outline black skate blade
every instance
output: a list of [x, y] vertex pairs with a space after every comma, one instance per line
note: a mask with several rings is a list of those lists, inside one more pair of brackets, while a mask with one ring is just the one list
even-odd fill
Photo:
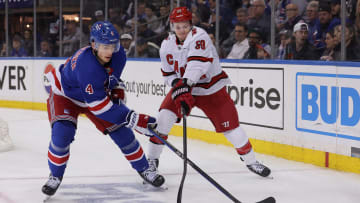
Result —
[[276, 203], [276, 201], [274, 197], [269, 197], [261, 201], [257, 202], [258, 203]]
[[271, 175], [269, 175], [263, 178], [271, 179], [273, 179], [275, 178]]
[[166, 184], [165, 183], [158, 187], [155, 186], [143, 180], [143, 186], [146, 188], [158, 189], [163, 190], [168, 190], [168, 188]]
[[47, 195], [46, 196], [43, 201], [43, 203], [45, 203], [49, 201], [51, 197], [52, 196]]

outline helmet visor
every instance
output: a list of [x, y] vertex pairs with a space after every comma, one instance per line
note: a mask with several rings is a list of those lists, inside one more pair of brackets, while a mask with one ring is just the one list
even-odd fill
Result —
[[119, 42], [114, 44], [106, 44], [95, 42], [95, 46], [96, 50], [101, 51], [111, 52], [114, 53], [118, 52], [120, 48], [120, 44]]

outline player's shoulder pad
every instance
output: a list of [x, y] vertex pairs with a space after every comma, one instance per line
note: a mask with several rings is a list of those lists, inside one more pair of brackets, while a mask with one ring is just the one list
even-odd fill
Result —
[[188, 46], [192, 44], [196, 43], [196, 41], [203, 40], [208, 41], [210, 38], [205, 30], [199, 27], [193, 26], [193, 27], [189, 34], [184, 43], [184, 46]]
[[125, 57], [126, 60], [126, 53], [123, 47], [124, 46], [120, 46], [119, 51], [113, 54], [113, 56], [117, 57], [121, 57], [121, 58]]
[[171, 33], [169, 33], [168, 37], [163, 40], [160, 47], [160, 52], [165, 50], [168, 49], [170, 48], [168, 47], [172, 47], [172, 45], [170, 45], [176, 41], [176, 37], [175, 34]]
[[86, 47], [84, 47], [76, 51], [72, 57], [70, 57], [69, 61], [65, 62], [67, 63], [71, 63], [69, 65], [71, 66], [72, 70], [78, 69], [76, 70], [82, 69], [82, 67], [86, 68], [89, 64], [89, 57], [92, 57], [91, 47], [89, 46]]
[[202, 28], [195, 26], [193, 26], [190, 32], [193, 39], [194, 38], [195, 38], [203, 36], [207, 34], [207, 32]]
[[168, 33], [168, 36], [162, 41], [161, 46], [162, 46], [169, 43], [175, 38], [175, 34], [171, 33]]

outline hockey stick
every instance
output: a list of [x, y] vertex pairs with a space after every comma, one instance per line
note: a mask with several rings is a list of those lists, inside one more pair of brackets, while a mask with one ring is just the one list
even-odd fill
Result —
[[[154, 129], [149, 128], [149, 131], [156, 137], [160, 140], [171, 150], [181, 158], [184, 159], [186, 159], [187, 163], [201, 175], [206, 179], [231, 200], [236, 203], [242, 203], [237, 199], [230, 193], [219, 184], [212, 178], [194, 163], [188, 158], [183, 156], [185, 155], [179, 151], [179, 150], [166, 140], [164, 139], [153, 130]], [[256, 203], [275, 203], [276, 201], [274, 197], [269, 197], [265, 199], [258, 202]]]
[[187, 136], [186, 118], [186, 116], [183, 109], [182, 108], [183, 112], [183, 158], [184, 156], [183, 161], [183, 173], [181, 181], [178, 192], [177, 201], [177, 203], [181, 203], [182, 196], [182, 192], [185, 179], [187, 171]]

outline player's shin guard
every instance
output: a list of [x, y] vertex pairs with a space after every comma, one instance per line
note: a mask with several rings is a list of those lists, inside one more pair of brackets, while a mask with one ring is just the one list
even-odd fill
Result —
[[[151, 159], [159, 159], [160, 156], [162, 152], [165, 145], [156, 137], [154, 136], [150, 138], [150, 142], [148, 148], [149, 146], [148, 153], [148, 158]], [[159, 135], [165, 140], [167, 140], [169, 136], [161, 134]]]
[[[170, 131], [173, 125], [176, 121], [177, 117], [175, 113], [167, 109], [161, 109], [158, 116], [157, 121], [158, 125], [155, 131], [164, 139], [167, 140], [168, 136], [168, 134]], [[148, 156], [150, 164], [155, 163], [156, 163], [156, 167], [158, 167], [159, 161], [159, 159], [164, 147], [164, 143], [163, 143], [156, 137], [154, 136], [150, 138], [150, 140], [148, 148]]]
[[139, 172], [140, 171], [144, 171], [149, 166], [142, 148], [139, 143], [135, 138], [130, 144], [121, 148], [122, 151], [127, 160], [129, 161], [133, 168]]
[[133, 168], [139, 172], [139, 171], [143, 171], [149, 167], [147, 160], [142, 148], [137, 140], [134, 135], [132, 130], [123, 126], [115, 131], [110, 133], [110, 136], [120, 149]]
[[252, 148], [252, 146], [250, 142], [248, 140], [247, 143], [243, 146], [239, 148], [236, 148], [237, 153], [240, 155], [241, 160], [245, 161], [246, 166], [247, 165], [252, 164], [256, 162], [255, 154]]
[[49, 145], [48, 156], [48, 162], [51, 173], [51, 175], [62, 179], [66, 166], [66, 165], [70, 155], [69, 151], [70, 149], [70, 143], [73, 141], [75, 133], [75, 126], [71, 122], [67, 121], [58, 121], [53, 124], [52, 133], [52, 137], [51, 141]]
[[114, 132], [110, 133], [110, 136], [119, 147], [125, 156], [132, 166], [139, 174], [145, 181], [156, 187], [161, 186], [165, 181], [164, 177], [158, 174], [156, 167], [149, 166], [148, 162], [142, 148], [139, 143], [136, 139], [132, 131], [128, 128], [123, 127]]

